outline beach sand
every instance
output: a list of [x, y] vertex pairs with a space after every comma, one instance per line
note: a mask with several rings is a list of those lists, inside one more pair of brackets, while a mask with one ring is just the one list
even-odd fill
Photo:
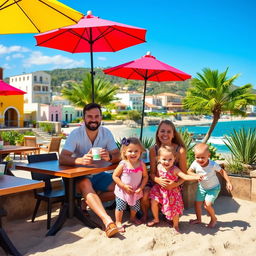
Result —
[[[150, 228], [145, 225], [135, 226], [128, 226], [127, 222], [126, 232], [110, 239], [106, 237], [104, 232], [99, 229], [90, 229], [81, 225], [77, 219], [68, 220], [63, 227], [54, 237], [45, 237], [46, 231], [46, 215], [37, 218], [35, 223], [31, 223], [30, 220], [20, 220], [4, 223], [4, 226], [8, 234], [21, 253], [27, 256], [51, 256], [55, 255], [62, 256], [76, 256], [80, 255], [95, 256], [143, 256], [192, 255], [240, 256], [243, 254], [247, 256], [252, 256], [256, 255], [256, 203], [229, 197], [221, 197], [216, 200], [215, 207], [218, 220], [217, 228], [209, 229], [203, 224], [190, 225], [189, 220], [195, 217], [193, 209], [185, 210], [180, 220], [180, 226], [181, 234], [176, 235], [173, 230], [165, 220], [162, 220], [159, 226]], [[203, 222], [208, 223], [210, 218], [204, 213]], [[90, 214], [95, 220], [97, 219], [91, 212]], [[0, 255], [5, 255], [1, 249], [0, 250]], [[129, 214], [125, 213], [125, 221]], [[109, 212], [113, 217], [114, 211]]]

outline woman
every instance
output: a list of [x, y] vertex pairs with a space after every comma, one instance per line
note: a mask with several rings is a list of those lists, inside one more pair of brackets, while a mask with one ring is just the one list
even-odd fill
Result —
[[[149, 154], [150, 158], [150, 177], [152, 181], [158, 184], [167, 189], [171, 189], [180, 185], [183, 183], [183, 179], [179, 179], [178, 182], [174, 182], [170, 183], [167, 179], [156, 176], [157, 160], [157, 153], [159, 148], [164, 145], [171, 147], [175, 156], [175, 165], [185, 173], [187, 172], [186, 153], [185, 145], [176, 129], [174, 125], [171, 121], [167, 120], [163, 120], [159, 125], [156, 134], [156, 144], [150, 148]], [[149, 194], [152, 184], [148, 184], [144, 190], [143, 197], [141, 200], [141, 206], [143, 214], [143, 219], [142, 217], [143, 222], [146, 222], [147, 218], [148, 209], [150, 206]]]

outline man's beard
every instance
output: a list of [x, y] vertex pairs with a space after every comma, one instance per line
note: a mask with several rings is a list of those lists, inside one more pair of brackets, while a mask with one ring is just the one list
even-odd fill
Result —
[[[98, 129], [101, 124], [101, 122], [90, 122], [86, 123], [85, 121], [85, 124], [86, 128], [92, 131], [94, 131]], [[96, 126], [89, 126], [92, 124], [96, 124]]]

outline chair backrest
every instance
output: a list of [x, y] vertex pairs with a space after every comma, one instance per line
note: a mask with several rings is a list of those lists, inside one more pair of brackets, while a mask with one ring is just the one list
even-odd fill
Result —
[[34, 136], [24, 136], [24, 146], [36, 147], [37, 146], [36, 137]]
[[0, 170], [2, 173], [2, 170], [4, 174], [9, 174], [7, 172], [7, 168], [8, 162], [0, 162], [1, 168], [0, 166], [1, 170]]
[[[55, 153], [51, 153], [47, 154], [27, 155], [28, 161], [30, 163], [42, 162], [54, 160], [58, 160], [57, 154]], [[44, 191], [46, 192], [52, 190], [51, 182], [50, 180], [55, 177], [54, 175], [50, 175], [39, 173], [31, 172], [32, 179], [37, 180], [43, 180], [45, 183]]]
[[49, 145], [48, 152], [58, 152], [59, 154], [59, 150], [62, 137], [52, 137]]

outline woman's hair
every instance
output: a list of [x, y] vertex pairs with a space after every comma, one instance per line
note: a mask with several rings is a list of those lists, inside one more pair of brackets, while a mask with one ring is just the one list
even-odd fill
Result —
[[144, 153], [145, 149], [138, 138], [134, 137], [130, 137], [128, 138], [123, 138], [121, 142], [121, 147], [120, 149], [121, 157], [124, 161], [125, 160], [127, 159], [125, 155], [127, 147], [131, 144], [138, 145], [142, 153], [143, 151]]
[[161, 125], [164, 124], [168, 125], [172, 128], [173, 132], [173, 136], [172, 143], [174, 143], [185, 148], [186, 148], [184, 143], [180, 135], [177, 131], [174, 124], [169, 120], [162, 120], [160, 123], [156, 132], [156, 143], [159, 148], [161, 147], [161, 143], [158, 137], [158, 135]]

